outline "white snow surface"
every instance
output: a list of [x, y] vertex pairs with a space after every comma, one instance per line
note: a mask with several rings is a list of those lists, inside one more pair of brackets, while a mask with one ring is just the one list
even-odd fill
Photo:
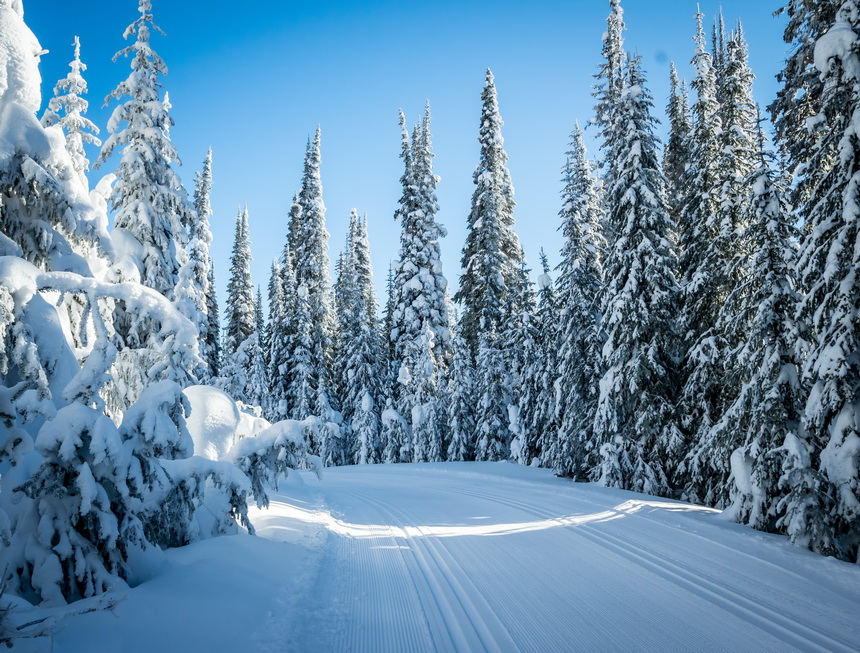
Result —
[[[736, 651], [856, 651], [860, 637], [860, 567], [815, 555], [791, 546], [785, 537], [760, 533], [731, 522], [713, 509], [555, 478], [550, 471], [505, 463], [447, 463], [360, 466], [329, 469], [321, 481], [308, 472], [291, 474], [266, 510], [251, 511], [259, 536], [243, 534], [206, 540], [164, 553], [165, 563], [139, 586], [116, 591], [127, 596], [112, 615], [104, 612], [71, 617], [54, 641], [55, 652], [314, 651]], [[20, 650], [50, 651], [50, 642], [42, 639]]]
[[41, 78], [38, 67], [40, 57], [43, 51], [36, 37], [23, 21], [23, 7], [20, 0], [0, 0], [0, 106], [5, 106], [11, 103], [19, 104], [32, 114], [39, 110], [41, 102]]
[[267, 420], [242, 411], [239, 406], [227, 393], [211, 386], [196, 385], [186, 388], [183, 392], [189, 401], [191, 410], [187, 420], [187, 427], [194, 443], [194, 454], [213, 460], [221, 460], [243, 438], [257, 436], [271, 426]]

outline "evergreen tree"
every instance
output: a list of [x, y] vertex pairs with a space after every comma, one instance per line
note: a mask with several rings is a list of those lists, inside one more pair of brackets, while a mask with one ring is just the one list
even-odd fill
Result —
[[[217, 343], [219, 333], [210, 333], [210, 329], [218, 326], [216, 291], [209, 283], [214, 280], [211, 257], [209, 252], [212, 238], [209, 226], [211, 181], [211, 148], [207, 153], [202, 174], [195, 173], [196, 184], [194, 196], [194, 218], [189, 225], [189, 242], [186, 262], [180, 268], [175, 300], [180, 311], [196, 326], [199, 336], [200, 356], [204, 363], [196, 376], [202, 381], [207, 382], [215, 378], [213, 373], [218, 367], [217, 348], [213, 349], [213, 343]], [[214, 319], [208, 314], [211, 306], [216, 312]]]
[[464, 306], [460, 322], [463, 336], [475, 356], [478, 348], [479, 333], [493, 331], [499, 332], [510, 316], [521, 309], [511, 295], [527, 284], [522, 263], [524, 256], [514, 228], [514, 191], [506, 164], [507, 158], [501, 133], [502, 124], [492, 72], [488, 69], [482, 96], [482, 110], [479, 138], [481, 148], [480, 161], [472, 178], [475, 184], [468, 221], [468, 233], [462, 256], [462, 273], [459, 290], [453, 298]]
[[[744, 334], [732, 333], [720, 315], [723, 311], [723, 303], [746, 277], [748, 270], [742, 265], [733, 265], [732, 261], [741, 252], [745, 261], [750, 253], [738, 236], [745, 229], [755, 164], [755, 132], [757, 109], [752, 99], [752, 74], [747, 65], [746, 46], [740, 25], [723, 47], [719, 74], [721, 130], [718, 135], [719, 156], [715, 172], [719, 190], [719, 206], [709, 231], [699, 234], [710, 238], [709, 242], [696, 244], [697, 251], [705, 251], [706, 260], [700, 262], [699, 274], [710, 275], [709, 286], [700, 286], [698, 291], [711, 296], [707, 310], [699, 314], [699, 327], [706, 327], [688, 354], [689, 378], [685, 387], [685, 405], [695, 412], [691, 424], [698, 424], [685, 465], [688, 495], [708, 504], [723, 507], [728, 498], [725, 473], [716, 473], [707, 468], [716, 466], [724, 471], [728, 464], [728, 452], [718, 452], [712, 445], [711, 430], [740, 390], [732, 365], [725, 366], [724, 360], [733, 360], [731, 353], [739, 344]], [[724, 459], [715, 460], [724, 453]]]
[[404, 171], [401, 180], [403, 191], [395, 217], [401, 222], [401, 231], [399, 257], [393, 266], [391, 325], [390, 339], [392, 343], [395, 361], [402, 360], [405, 352], [415, 340], [421, 338], [425, 326], [433, 332], [433, 354], [435, 365], [443, 375], [451, 360], [451, 339], [449, 317], [446, 302], [447, 281], [442, 273], [439, 239], [446, 235], [445, 229], [436, 222], [437, 203], [435, 189], [439, 178], [433, 174], [430, 126], [430, 111], [428, 102], [422, 122], [416, 126], [410, 142], [404, 115], [400, 114]]
[[512, 442], [512, 451], [516, 460], [522, 464], [529, 465], [542, 460], [553, 447], [559, 432], [557, 400], [558, 345], [560, 341], [558, 306], [556, 295], [545, 253], [541, 250], [542, 273], [538, 279], [538, 309], [534, 316], [532, 346], [524, 347], [523, 369], [518, 402], [518, 433], [516, 453]]
[[383, 456], [383, 462], [388, 463], [410, 462], [412, 458], [412, 439], [408, 424], [393, 407], [393, 403], [390, 397], [386, 397], [386, 405], [381, 416], [381, 438], [384, 445]]
[[220, 322], [213, 264], [209, 251], [212, 241], [210, 226], [210, 218], [212, 214], [210, 197], [212, 185], [212, 152], [210, 147], [204, 160], [203, 171], [195, 174], [194, 208], [197, 218], [195, 224], [194, 235], [199, 243], [195, 246], [193, 237], [190, 246], [189, 259], [198, 259], [201, 273], [205, 275], [205, 281], [201, 281], [203, 292], [206, 320], [205, 329], [201, 330], [201, 355], [208, 365], [208, 378], [218, 377], [220, 366]]
[[448, 427], [449, 441], [446, 460], [454, 462], [473, 460], [476, 442], [475, 408], [475, 380], [474, 371], [468, 346], [460, 335], [457, 328], [453, 342], [453, 359], [448, 381]]
[[192, 214], [184, 188], [170, 163], [180, 161], [168, 134], [173, 122], [168, 113], [169, 103], [167, 96], [162, 100], [159, 93], [159, 76], [167, 74], [167, 66], [151, 46], [151, 31], [162, 32], [153, 22], [150, 0], [139, 0], [140, 17], [125, 29], [125, 37], [136, 36], [135, 42], [117, 53], [114, 59], [131, 56], [131, 75], [110, 94], [109, 98], [129, 98], [114, 109], [108, 127], [111, 134], [106, 141], [95, 166], [103, 165], [117, 148], [121, 148], [121, 159], [116, 171], [117, 178], [110, 195], [111, 206], [115, 214], [115, 228], [124, 230], [133, 240], [141, 253], [133, 260], [139, 271], [141, 282], [169, 298], [173, 297], [188, 238], [188, 228], [192, 221]]
[[606, 339], [603, 349], [603, 373], [595, 422], [595, 436], [601, 459], [592, 476], [604, 484], [652, 494], [665, 494], [668, 488], [667, 465], [675, 454], [671, 426], [673, 418], [672, 366], [673, 338], [671, 327], [676, 293], [674, 235], [664, 201], [664, 182], [657, 157], [657, 140], [653, 134], [654, 119], [649, 115], [652, 104], [637, 58], [629, 61], [628, 85], [622, 94], [614, 128], [618, 137], [612, 141], [607, 157], [612, 186], [608, 189], [609, 223], [616, 238], [606, 260], [606, 285], [602, 326]]
[[[806, 479], [798, 484], [808, 496], [819, 497], [809, 509], [828, 536], [825, 540], [815, 525], [798, 518], [788, 529], [792, 539], [827, 554], [834, 549], [841, 557], [857, 561], [860, 538], [860, 437], [856, 418], [860, 397], [860, 367], [857, 362], [860, 349], [856, 313], [860, 298], [860, 285], [856, 273], [860, 260], [860, 202], [857, 195], [860, 182], [860, 152], [857, 147], [856, 125], [860, 115], [860, 94], [856, 61], [860, 38], [860, 7], [855, 0], [843, 2], [809, 3], [788, 3], [789, 21], [785, 39], [796, 44], [781, 76], [784, 86], [772, 108], [779, 138], [791, 169], [798, 175], [793, 202], [806, 221], [797, 267], [802, 296], [799, 312], [807, 339], [803, 375], [810, 389], [803, 412], [811, 467], [819, 470], [824, 481]], [[819, 498], [825, 497], [834, 503], [831, 509]], [[792, 508], [802, 505], [802, 499], [795, 499]], [[828, 530], [824, 520], [831, 519], [832, 528]]]
[[558, 436], [552, 439], [543, 459], [544, 464], [553, 468], [560, 475], [583, 479], [597, 463], [593, 429], [599, 391], [598, 386], [601, 368], [600, 353], [600, 298], [603, 286], [602, 262], [607, 248], [601, 228], [603, 214], [591, 164], [587, 159], [581, 131], [578, 124], [573, 133], [563, 172], [562, 208], [559, 214], [561, 221], [560, 230], [564, 239], [558, 271], [558, 301], [561, 308], [558, 353]]
[[[598, 128], [603, 144], [603, 148], [607, 150], [612, 147], [616, 134], [613, 126], [618, 124], [618, 115], [621, 97], [627, 83], [625, 78], [627, 61], [623, 38], [626, 27], [620, 0], [609, 0], [610, 12], [607, 18], [607, 28], [602, 37], [602, 53], [603, 61], [595, 77], [596, 82], [592, 93], [596, 100], [594, 123]], [[604, 159], [600, 164], [603, 169], [604, 187], [609, 188], [614, 183], [611, 178], [612, 168]], [[615, 237], [609, 230], [609, 225], [604, 225], [605, 236], [611, 242]]]
[[88, 102], [81, 96], [87, 93], [87, 84], [82, 75], [87, 68], [80, 58], [80, 37], [74, 36], [74, 58], [69, 65], [71, 69], [66, 78], [59, 81], [54, 88], [55, 97], [51, 98], [42, 120], [44, 126], [60, 125], [66, 136], [66, 149], [71, 158], [73, 167], [86, 186], [86, 173], [89, 169], [89, 161], [84, 150], [84, 143], [101, 147], [101, 141], [96, 136], [99, 132], [98, 127], [84, 115], [88, 108]]
[[[320, 173], [320, 129], [317, 128], [313, 141], [309, 141], [306, 152], [301, 189], [291, 214], [289, 241], [297, 290], [307, 309], [307, 316], [298, 327], [298, 333], [307, 335], [306, 360], [300, 369], [311, 378], [298, 380], [298, 386], [313, 388], [315, 395], [310, 414], [317, 415], [326, 423], [335, 421], [331, 375], [333, 340], [335, 323], [330, 284], [327, 244], [329, 236], [325, 226], [325, 206], [323, 200]], [[319, 453], [319, 449], [312, 449], [312, 453]], [[313, 446], [322, 446], [318, 441]]]
[[475, 459], [479, 461], [497, 461], [507, 459], [510, 452], [510, 432], [508, 428], [509, 419], [508, 408], [510, 404], [509, 385], [498, 337], [494, 332], [481, 332], [476, 365], [476, 394], [477, 404], [475, 431], [476, 442], [475, 447]]
[[451, 338], [447, 298], [447, 281], [442, 272], [439, 239], [446, 235], [446, 231], [435, 219], [438, 208], [435, 190], [438, 180], [432, 169], [429, 102], [422, 121], [414, 129], [410, 140], [404, 115], [400, 113], [404, 170], [401, 180], [403, 190], [395, 217], [401, 224], [399, 259], [393, 265], [388, 311], [386, 315], [392, 354], [392, 369], [398, 376], [398, 382], [391, 386], [395, 406], [403, 418], [411, 425], [413, 441], [412, 451], [416, 462], [441, 460], [445, 453], [446, 421], [443, 417], [446, 387], [444, 379], [451, 361]]
[[669, 134], [668, 141], [663, 153], [663, 172], [667, 182], [667, 202], [670, 208], [670, 212], [677, 229], [682, 225], [681, 214], [685, 193], [686, 170], [689, 160], [690, 135], [692, 128], [688, 95], [686, 84], [679, 80], [674, 63], [670, 63], [670, 95], [667, 111], [669, 122]]
[[261, 408], [269, 406], [270, 393], [266, 361], [267, 341], [265, 322], [263, 315], [261, 291], [258, 285], [255, 301], [254, 322], [255, 326], [254, 333], [246, 342], [246, 349], [248, 361], [247, 373], [244, 394], [246, 403]]
[[251, 260], [250, 243], [248, 224], [248, 212], [246, 207], [238, 213], [235, 230], [234, 243], [231, 256], [231, 276], [228, 284], [226, 313], [227, 321], [225, 337], [225, 363], [223, 371], [223, 382], [225, 390], [235, 399], [247, 403], [252, 403], [246, 393], [254, 355], [251, 339], [257, 332], [257, 323], [250, 267]]
[[271, 421], [278, 421], [286, 417], [288, 410], [286, 402], [288, 348], [289, 335], [287, 331], [286, 314], [287, 308], [284, 301], [284, 281], [281, 267], [276, 261], [272, 261], [268, 290], [269, 315], [268, 326], [268, 348], [266, 354], [267, 376], [269, 380], [270, 391], [266, 406], [266, 416]]
[[[759, 147], [760, 166], [752, 175], [749, 226], [744, 235], [745, 249], [754, 252], [744, 283], [737, 287], [728, 298], [720, 318], [728, 331], [738, 333], [732, 340], [739, 343], [726, 363], [738, 371], [741, 389], [736, 399], [710, 434], [706, 451], [713, 492], [730, 494], [734, 518], [761, 530], [787, 532], [789, 524], [802, 520], [812, 525], [816, 519], [810, 510], [818, 503], [813, 496], [797, 503], [785, 499], [797, 489], [798, 476], [809, 478], [815, 471], [800, 462], [810, 460], [800, 427], [802, 390], [799, 379], [795, 347], [797, 336], [795, 316], [798, 297], [793, 278], [798, 234], [794, 228], [784, 189], [778, 183], [768, 161], [762, 138]], [[747, 267], [747, 254], [743, 250], [736, 255], [736, 267]], [[727, 484], [730, 459], [732, 483]], [[795, 510], [805, 504], [806, 509]]]
[[315, 371], [313, 365], [313, 354], [312, 327], [310, 313], [310, 304], [306, 287], [296, 285], [296, 280], [291, 266], [282, 270], [284, 282], [284, 305], [294, 309], [285, 311], [286, 318], [284, 332], [287, 336], [286, 349], [289, 355], [286, 362], [287, 374], [287, 383], [285, 396], [290, 418], [303, 420], [315, 414], [317, 391]]
[[372, 276], [366, 219], [360, 218], [354, 209], [350, 217], [349, 237], [343, 254], [336, 292], [338, 311], [338, 375], [344, 384], [341, 394], [344, 423], [350, 431], [352, 440], [346, 453], [347, 459], [358, 464], [380, 463], [383, 450], [380, 434], [380, 412], [383, 391], [380, 370], [384, 363], [377, 318], [377, 306]]
[[[692, 111], [695, 119], [691, 133], [689, 150], [690, 164], [685, 182], [687, 193], [680, 224], [680, 271], [683, 287], [679, 326], [684, 352], [680, 426], [688, 439], [687, 449], [696, 449], [726, 408], [721, 361], [727, 350], [725, 339], [716, 329], [717, 316], [731, 286], [728, 274], [733, 254], [734, 225], [722, 221], [721, 205], [722, 183], [726, 173], [721, 168], [720, 136], [722, 128], [718, 98], [716, 70], [711, 55], [706, 49], [702, 23], [703, 15], [697, 13], [696, 53], [693, 59], [696, 75], [692, 84], [698, 95]], [[706, 495], [698, 480], [704, 476], [696, 466], [697, 459], [694, 454], [678, 466], [678, 484], [684, 486], [688, 499], [713, 506], [714, 498]]]

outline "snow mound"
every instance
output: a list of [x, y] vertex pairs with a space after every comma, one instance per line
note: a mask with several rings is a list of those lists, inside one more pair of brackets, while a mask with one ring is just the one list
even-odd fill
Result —
[[187, 426], [193, 440], [195, 454], [211, 460], [220, 460], [238, 441], [237, 433], [242, 415], [234, 400], [224, 392], [214, 387], [199, 385], [187, 388], [183, 391], [191, 406], [190, 414], [187, 418]]
[[191, 405], [190, 414], [187, 418], [187, 426], [193, 440], [195, 454], [211, 460], [224, 460], [229, 452], [242, 438], [255, 437], [270, 427], [270, 422], [241, 410], [239, 404], [225, 392], [212, 386], [197, 385], [186, 388], [183, 392]]

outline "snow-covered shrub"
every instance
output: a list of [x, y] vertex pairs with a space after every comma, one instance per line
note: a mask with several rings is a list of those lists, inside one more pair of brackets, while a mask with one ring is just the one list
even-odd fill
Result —
[[268, 507], [269, 502], [265, 487], [269, 485], [277, 489], [279, 477], [288, 475], [290, 469], [296, 469], [304, 465], [314, 470], [319, 477], [322, 471], [322, 461], [319, 457], [308, 455], [308, 446], [307, 431], [315, 427], [320, 420], [313, 416], [302, 421], [292, 420], [284, 420], [274, 424], [255, 436], [242, 438], [226, 455], [225, 459], [231, 462], [250, 479], [252, 490], [258, 507]]

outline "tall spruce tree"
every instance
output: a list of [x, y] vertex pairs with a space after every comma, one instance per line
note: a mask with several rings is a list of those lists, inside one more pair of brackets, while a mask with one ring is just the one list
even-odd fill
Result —
[[198, 379], [204, 382], [210, 382], [214, 377], [218, 366], [217, 357], [218, 351], [213, 349], [213, 343], [217, 343], [219, 334], [209, 332], [213, 327], [218, 327], [218, 315], [213, 318], [208, 314], [211, 307], [217, 312], [217, 302], [212, 306], [213, 299], [216, 292], [215, 288], [210, 287], [210, 280], [214, 279], [210, 254], [210, 248], [212, 237], [209, 226], [211, 181], [211, 148], [204, 161], [203, 174], [195, 173], [194, 214], [189, 226], [189, 241], [186, 260], [180, 268], [178, 281], [175, 293], [175, 300], [178, 308], [196, 326], [199, 336], [199, 352], [203, 363], [197, 375]]
[[237, 216], [231, 260], [230, 278], [227, 291], [225, 346], [225, 357], [223, 373], [223, 385], [226, 391], [237, 400], [250, 404], [253, 398], [248, 396], [246, 391], [252, 366], [253, 349], [251, 340], [257, 331], [257, 325], [253, 287], [250, 269], [251, 257], [247, 206]]
[[481, 331], [475, 367], [476, 371], [476, 390], [475, 395], [477, 408], [475, 422], [475, 459], [479, 461], [497, 461], [507, 459], [510, 453], [509, 409], [510, 403], [510, 387], [498, 336], [492, 331]]
[[423, 120], [415, 128], [411, 140], [406, 127], [405, 115], [400, 114], [404, 171], [401, 182], [403, 188], [395, 218], [400, 221], [401, 231], [399, 256], [393, 267], [391, 326], [390, 337], [396, 359], [401, 359], [411, 340], [421, 337], [424, 323], [433, 332], [435, 364], [442, 371], [450, 364], [451, 352], [450, 324], [445, 295], [448, 284], [442, 272], [439, 240], [446, 235], [445, 229], [435, 221], [438, 208], [435, 189], [439, 178], [433, 173], [430, 125], [430, 109], [428, 102]]
[[48, 126], [59, 124], [66, 135], [66, 149], [71, 158], [73, 167], [81, 179], [86, 184], [86, 173], [89, 169], [89, 161], [84, 150], [84, 143], [100, 147], [102, 142], [96, 137], [100, 130], [92, 121], [85, 117], [89, 104], [82, 96], [87, 93], [87, 84], [82, 75], [87, 68], [80, 58], [80, 37], [74, 36], [74, 57], [69, 65], [71, 70], [65, 78], [58, 81], [54, 90], [55, 97], [51, 98], [42, 120], [43, 125]]
[[550, 276], [549, 264], [545, 253], [541, 250], [540, 254], [542, 273], [538, 278], [538, 304], [534, 319], [534, 352], [524, 359], [523, 379], [520, 390], [518, 417], [519, 428], [517, 461], [529, 465], [541, 462], [554, 446], [559, 434], [558, 351], [560, 340], [558, 299], [555, 286]]
[[607, 158], [610, 179], [614, 182], [607, 192], [608, 222], [616, 237], [605, 263], [606, 283], [602, 328], [607, 339], [603, 347], [603, 372], [595, 422], [595, 438], [600, 460], [593, 473], [594, 479], [607, 486], [620, 487], [653, 494], [666, 494], [670, 462], [675, 455], [676, 439], [672, 428], [674, 401], [672, 384], [674, 337], [671, 326], [676, 298], [674, 235], [664, 200], [664, 180], [659, 166], [651, 97], [647, 90], [638, 57], [628, 63], [628, 83], [621, 97]]
[[793, 201], [806, 222], [797, 266], [802, 298], [798, 313], [807, 332], [803, 376], [810, 389], [803, 414], [811, 465], [820, 471], [825, 484], [806, 483], [815, 487], [815, 496], [834, 502], [831, 510], [818, 499], [812, 509], [820, 520], [829, 518], [833, 527], [826, 540], [810, 525], [798, 520], [789, 532], [794, 540], [826, 553], [831, 549], [846, 559], [857, 560], [860, 547], [860, 432], [856, 416], [860, 407], [860, 337], [856, 317], [860, 296], [860, 284], [855, 273], [860, 265], [860, 152], [857, 147], [856, 125], [860, 115], [860, 84], [856, 55], [860, 46], [860, 7], [856, 1], [808, 3], [792, 2], [786, 6], [790, 18], [784, 37], [795, 45], [781, 75], [784, 86], [772, 108], [778, 137], [791, 170], [798, 174]]
[[670, 63], [670, 96], [666, 112], [669, 120], [669, 133], [668, 140], [663, 152], [663, 170], [667, 185], [667, 202], [677, 231], [682, 224], [681, 216], [685, 193], [686, 169], [689, 162], [690, 133], [692, 129], [688, 92], [685, 83], [679, 80], [674, 63]]
[[377, 317], [377, 305], [373, 283], [366, 221], [353, 209], [351, 214], [348, 241], [343, 254], [336, 292], [338, 311], [338, 343], [336, 368], [343, 383], [341, 401], [344, 423], [349, 429], [352, 438], [346, 456], [348, 461], [363, 464], [381, 462], [383, 447], [380, 434], [380, 416], [383, 390], [380, 369], [385, 364]]
[[[624, 49], [624, 32], [626, 28], [623, 17], [624, 12], [620, 0], [609, 0], [610, 12], [607, 18], [607, 27], [602, 39], [602, 62], [597, 74], [593, 92], [596, 101], [594, 121], [603, 140], [603, 148], [610, 148], [616, 133], [612, 126], [617, 123], [617, 116], [623, 91], [626, 86], [626, 76], [627, 55]], [[613, 182], [611, 178], [612, 170], [607, 161], [602, 159], [601, 164], [605, 187], [610, 187]], [[610, 233], [605, 234], [610, 241], [615, 237]]]
[[442, 272], [439, 240], [446, 235], [445, 229], [436, 222], [437, 203], [435, 190], [438, 179], [432, 170], [430, 107], [427, 103], [423, 120], [414, 128], [411, 140], [406, 127], [405, 115], [400, 113], [404, 170], [401, 180], [403, 190], [395, 217], [402, 223], [399, 256], [393, 267], [389, 318], [393, 365], [401, 381], [393, 386], [397, 409], [414, 430], [413, 452], [418, 462], [443, 458], [446, 424], [439, 413], [444, 407], [446, 386], [444, 379], [451, 361], [451, 334], [446, 294], [447, 282]]
[[714, 171], [718, 194], [717, 213], [710, 218], [711, 223], [699, 233], [699, 238], [707, 238], [705, 242], [686, 242], [705, 257], [698, 262], [696, 294], [688, 293], [687, 298], [692, 311], [698, 309], [700, 335], [688, 351], [687, 362], [688, 377], [684, 390], [685, 413], [693, 420], [688, 425], [692, 438], [684, 467], [687, 496], [710, 505], [723, 507], [728, 498], [726, 479], [727, 457], [712, 447], [711, 431], [740, 390], [736, 376], [724, 363], [738, 345], [733, 339], [744, 336], [726, 330], [725, 321], [720, 319], [726, 299], [747, 275], [747, 268], [731, 263], [746, 244], [739, 239], [749, 215], [750, 187], [755, 166], [757, 109], [752, 97], [753, 76], [747, 64], [747, 49], [740, 23], [728, 40], [722, 36], [721, 66], [716, 67], [719, 93], [719, 123], [721, 127], [717, 136], [718, 156]]
[[481, 332], [500, 331], [509, 316], [523, 308], [512, 300], [516, 291], [527, 285], [523, 265], [523, 252], [514, 229], [514, 191], [507, 165], [507, 159], [501, 129], [503, 123], [499, 112], [496, 88], [492, 72], [487, 70], [483, 91], [479, 141], [481, 148], [480, 161], [473, 175], [475, 185], [468, 220], [468, 233], [462, 256], [462, 273], [459, 290], [454, 297], [463, 307], [460, 323], [463, 337], [476, 356]]
[[457, 327], [454, 338], [452, 365], [448, 380], [448, 433], [449, 437], [447, 455], [447, 460], [453, 462], [474, 460], [476, 440], [475, 394], [476, 390], [474, 368], [468, 346], [460, 335]]
[[299, 383], [315, 389], [316, 395], [311, 412], [326, 421], [333, 421], [333, 398], [331, 373], [335, 321], [329, 271], [328, 242], [329, 235], [325, 225], [325, 210], [320, 172], [320, 129], [317, 127], [313, 140], [309, 140], [306, 152], [301, 188], [291, 214], [289, 241], [297, 290], [307, 306], [307, 320], [299, 327], [299, 333], [308, 334], [307, 366], [302, 368], [312, 377]]
[[188, 238], [188, 228], [192, 221], [192, 213], [185, 190], [171, 165], [180, 163], [176, 150], [168, 135], [174, 120], [168, 115], [169, 103], [167, 96], [162, 100], [159, 91], [159, 76], [167, 74], [167, 66], [153, 48], [151, 42], [152, 31], [162, 32], [153, 22], [150, 0], [139, 0], [139, 18], [126, 28], [124, 37], [136, 36], [135, 42], [117, 53], [114, 58], [131, 57], [131, 74], [107, 97], [116, 99], [129, 98], [114, 109], [108, 125], [111, 135], [106, 140], [95, 166], [99, 167], [119, 148], [121, 152], [116, 181], [110, 193], [111, 206], [115, 213], [115, 228], [121, 229], [132, 238], [140, 252], [133, 262], [138, 266], [141, 282], [172, 299]]
[[[731, 501], [731, 512], [736, 520], [760, 530], [789, 533], [801, 522], [818, 532], [817, 539], [832, 537], [815, 511], [822, 506], [822, 500], [812, 489], [821, 485], [816, 471], [809, 467], [809, 452], [800, 426], [803, 392], [798, 373], [796, 308], [799, 298], [794, 281], [794, 268], [798, 236], [786, 195], [771, 168], [761, 135], [759, 147], [759, 167], [751, 176], [751, 194], [747, 219], [749, 225], [744, 234], [745, 247], [736, 254], [735, 267], [749, 268], [744, 281], [729, 296], [720, 317], [727, 331], [737, 334], [731, 341], [738, 343], [727, 360], [739, 378], [741, 389], [733, 403], [709, 436], [708, 449], [713, 483], [721, 487]], [[727, 482], [729, 459], [731, 463], [731, 482]], [[747, 250], [752, 252], [752, 260], [748, 262]]]
[[188, 258], [200, 260], [200, 272], [205, 275], [205, 282], [201, 281], [204, 299], [205, 327], [200, 326], [201, 342], [201, 355], [207, 363], [209, 379], [218, 377], [220, 366], [220, 321], [215, 282], [214, 265], [211, 259], [210, 250], [212, 239], [210, 220], [212, 214], [211, 203], [212, 175], [212, 151], [209, 147], [203, 165], [203, 171], [195, 173], [194, 207], [197, 218], [193, 232], [199, 243], [195, 248], [193, 238]]
[[582, 130], [577, 125], [571, 136], [571, 142], [563, 172], [562, 208], [559, 214], [561, 221], [559, 228], [564, 239], [558, 271], [558, 301], [560, 305], [557, 383], [558, 403], [558, 433], [543, 454], [543, 463], [553, 468], [557, 474], [582, 479], [597, 465], [597, 452], [594, 448], [593, 428], [599, 392], [598, 383], [601, 372], [600, 349], [600, 299], [603, 287], [603, 262], [606, 252], [606, 244], [601, 228], [603, 212], [591, 165], [586, 157], [586, 150], [582, 140]]
[[[698, 96], [692, 110], [695, 118], [690, 136], [689, 159], [686, 180], [686, 200], [682, 209], [680, 229], [680, 271], [683, 288], [683, 309], [680, 313], [679, 326], [683, 350], [683, 382], [680, 426], [688, 441], [686, 450], [697, 450], [726, 407], [721, 362], [728, 345], [716, 329], [717, 317], [730, 287], [727, 271], [731, 269], [733, 225], [722, 222], [721, 208], [723, 173], [720, 166], [722, 157], [720, 137], [722, 129], [717, 91], [717, 75], [712, 56], [706, 48], [702, 13], [697, 13], [696, 50], [693, 60], [696, 74], [692, 84]], [[697, 467], [699, 459], [693, 452], [678, 467], [677, 483], [685, 488], [687, 498], [696, 502], [713, 504], [715, 498], [707, 496], [702, 484], [707, 473]]]
[[274, 260], [271, 265], [268, 289], [269, 316], [268, 321], [268, 346], [265, 352], [265, 359], [269, 384], [269, 393], [265, 408], [266, 416], [270, 421], [278, 421], [287, 417], [286, 389], [287, 363], [288, 357], [286, 344], [289, 338], [285, 324], [287, 307], [284, 298], [284, 285], [281, 265]]

